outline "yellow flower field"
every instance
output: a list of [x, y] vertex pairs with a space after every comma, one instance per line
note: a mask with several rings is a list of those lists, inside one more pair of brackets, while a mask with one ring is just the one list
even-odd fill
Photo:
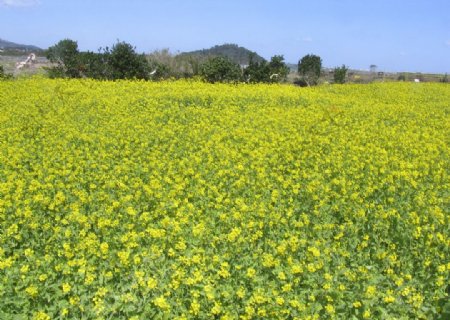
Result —
[[213, 85], [188, 81], [152, 83], [135, 81], [101, 82], [90, 80], [32, 79], [0, 82], [0, 319], [408, 319], [435, 319], [449, 311], [450, 233], [449, 217], [450, 203], [450, 86], [443, 84], [388, 83], [300, 88], [284, 85]]

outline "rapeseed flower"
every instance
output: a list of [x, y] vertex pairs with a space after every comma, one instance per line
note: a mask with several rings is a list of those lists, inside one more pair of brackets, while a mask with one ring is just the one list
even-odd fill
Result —
[[381, 309], [386, 318], [437, 318], [449, 281], [447, 203], [450, 152], [448, 141], [450, 87], [439, 84], [377, 83], [366, 85], [326, 86], [299, 88], [287, 85], [211, 85], [195, 81], [149, 82], [51, 79], [36, 78], [0, 82], [0, 231], [0, 276], [3, 296], [11, 299], [1, 310], [6, 314], [25, 314], [32, 317], [112, 318], [119, 307], [124, 318], [285, 318], [300, 319], [378, 317]]

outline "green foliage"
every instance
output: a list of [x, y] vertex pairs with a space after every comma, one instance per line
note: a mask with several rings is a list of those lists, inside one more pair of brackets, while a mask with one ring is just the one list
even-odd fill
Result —
[[264, 82], [269, 82], [270, 78], [270, 74], [268, 63], [264, 60], [260, 61], [256, 59], [254, 54], [249, 54], [249, 65], [245, 68], [243, 72], [244, 78], [247, 82], [253, 83]]
[[265, 83], [273, 83], [285, 81], [289, 72], [289, 68], [287, 66], [284, 62], [284, 57], [281, 55], [276, 55], [272, 57], [270, 62], [264, 61], [258, 61], [252, 53], [249, 58], [249, 64], [244, 70], [244, 78], [247, 82], [256, 83], [262, 82]]
[[82, 52], [79, 54], [80, 66], [80, 71], [83, 77], [91, 78], [96, 79], [112, 79], [111, 73], [108, 67], [108, 57], [109, 55], [100, 51], [96, 53], [90, 51], [86, 52]]
[[0, 79], [3, 79], [5, 77], [5, 73], [4, 69], [2, 65], [0, 65]]
[[271, 60], [268, 66], [269, 67], [270, 77], [270, 82], [281, 82], [286, 81], [287, 77], [289, 73], [289, 68], [284, 61], [284, 59], [283, 55], [276, 55], [271, 58]]
[[49, 47], [46, 53], [46, 57], [51, 63], [56, 64], [52, 67], [48, 68], [49, 76], [56, 78], [62, 77], [75, 78], [81, 77], [80, 68], [79, 52], [77, 42], [69, 39], [65, 39], [60, 41], [53, 46]]
[[65, 38], [47, 50], [47, 58], [55, 65], [47, 69], [48, 73], [51, 78], [58, 78], [62, 77], [73, 78], [88, 77], [88, 78], [112, 80], [121, 79], [149, 79], [149, 65], [144, 55], [137, 54], [132, 46], [125, 42], [118, 42], [110, 50], [107, 46], [105, 49], [100, 49], [98, 53], [90, 52], [79, 52], [78, 47], [76, 42]]
[[0, 319], [227, 319], [450, 319], [448, 193], [450, 153], [447, 124], [450, 119], [450, 86], [432, 83], [394, 83], [308, 88], [300, 91], [291, 86], [228, 84], [211, 85], [194, 81], [181, 81], [156, 83], [128, 80], [107, 83], [93, 80], [72, 81], [34, 78], [0, 82]]
[[110, 68], [110, 72], [111, 79], [149, 79], [149, 65], [144, 55], [138, 55], [132, 45], [125, 42], [117, 42], [110, 51], [106, 49], [104, 54], [107, 54], [108, 67]]
[[212, 83], [219, 82], [237, 82], [242, 79], [242, 74], [240, 66], [227, 58], [221, 57], [215, 57], [208, 60], [208, 61], [201, 65], [201, 69], [200, 73], [203, 78], [208, 82]]
[[[102, 80], [131, 79], [160, 80], [172, 78], [189, 78], [201, 75], [207, 82], [236, 82], [242, 80], [242, 71], [240, 65], [235, 61], [249, 61], [249, 65], [245, 70], [245, 75], [249, 82], [259, 82], [270, 83], [286, 81], [289, 70], [282, 55], [273, 56], [269, 63], [255, 53], [235, 45], [215, 46], [211, 52], [224, 54], [226, 56], [212, 56], [189, 54], [173, 55], [166, 49], [155, 51], [147, 56], [137, 54], [133, 46], [125, 42], [118, 42], [111, 48], [100, 48], [98, 52], [79, 52], [77, 42], [65, 38], [47, 50], [47, 57], [54, 65], [46, 70], [51, 78], [90, 78]], [[248, 57], [244, 60], [240, 55], [245, 51]], [[234, 57], [231, 52], [239, 53]]]
[[254, 62], [261, 62], [266, 60], [256, 53], [245, 48], [241, 47], [236, 44], [224, 44], [222, 45], [217, 45], [213, 47], [208, 49], [198, 50], [190, 52], [183, 53], [179, 56], [193, 56], [200, 60], [209, 58], [217, 56], [225, 57], [238, 64], [242, 65], [246, 65], [250, 64], [249, 58], [252, 54]]
[[443, 78], [442, 78], [440, 82], [444, 83], [448, 83], [449, 82], [447, 73], [446, 73]]
[[341, 84], [345, 83], [346, 79], [347, 73], [349, 69], [347, 66], [343, 65], [340, 67], [336, 67], [334, 70], [334, 82], [340, 84]]
[[399, 75], [397, 79], [399, 81], [406, 81], [406, 75], [403, 73]]
[[10, 74], [6, 73], [3, 66], [1, 64], [0, 66], [0, 80], [4, 80], [13, 78], [12, 77], [12, 74]]
[[300, 76], [302, 81], [303, 81], [309, 86], [313, 85], [317, 85], [319, 77], [320, 77], [321, 73], [322, 64], [322, 60], [318, 55], [308, 54], [301, 59], [298, 64], [298, 72]]
[[161, 80], [168, 79], [175, 76], [177, 74], [175, 69], [172, 69], [170, 65], [162, 62], [156, 61], [151, 61], [150, 63], [149, 61], [149, 66], [150, 70], [152, 70], [150, 75], [150, 79], [155, 80]]

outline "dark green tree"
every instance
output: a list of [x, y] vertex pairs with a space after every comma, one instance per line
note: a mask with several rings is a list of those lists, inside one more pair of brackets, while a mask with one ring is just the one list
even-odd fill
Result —
[[406, 81], [406, 75], [403, 73], [399, 75], [397, 79], [399, 81]]
[[89, 51], [85, 52], [81, 52], [79, 56], [80, 62], [80, 71], [83, 77], [103, 80], [108, 79], [112, 79], [111, 73], [108, 67], [108, 60], [109, 54], [103, 53], [100, 48], [97, 53]]
[[289, 67], [285, 64], [283, 55], [276, 55], [274, 56], [273, 56], [268, 64], [270, 82], [285, 82], [289, 73]]
[[244, 78], [247, 82], [256, 83], [260, 82], [267, 83], [274, 83], [281, 82], [285, 81], [289, 72], [289, 68], [287, 66], [284, 62], [284, 57], [281, 55], [276, 55], [271, 58], [270, 62], [263, 60], [255, 59], [255, 54], [249, 54], [249, 65], [243, 70]]
[[340, 67], [336, 67], [334, 70], [334, 82], [340, 84], [341, 84], [345, 83], [346, 79], [347, 73], [349, 69], [347, 66], [343, 65]]
[[142, 54], [137, 54], [134, 47], [125, 42], [117, 42], [110, 51], [107, 47], [103, 53], [106, 57], [108, 65], [108, 77], [114, 80], [117, 79], [149, 79], [149, 65], [144, 55]]
[[13, 77], [13, 75], [5, 72], [3, 65], [0, 65], [0, 80], [12, 79]]
[[4, 79], [6, 77], [6, 73], [5, 73], [3, 65], [0, 65], [0, 79]]
[[69, 39], [65, 39], [60, 41], [53, 46], [49, 47], [45, 54], [47, 58], [54, 66], [47, 68], [49, 73], [50, 77], [58, 77], [79, 78], [81, 75], [80, 71], [80, 67], [79, 52], [77, 42]]
[[298, 72], [300, 76], [302, 81], [303, 81], [309, 86], [313, 85], [317, 85], [319, 77], [320, 77], [321, 73], [322, 64], [322, 60], [318, 55], [308, 54], [301, 59], [298, 64]]
[[241, 68], [238, 64], [233, 62], [227, 58], [218, 56], [209, 59], [201, 65], [200, 70], [200, 75], [207, 81], [211, 83], [220, 82], [237, 82], [241, 80], [242, 76]]
[[243, 71], [244, 80], [250, 83], [266, 82], [270, 82], [270, 72], [269, 67], [267, 61], [263, 60], [259, 60], [255, 58], [257, 54], [251, 53], [249, 55], [249, 63], [247, 67]]

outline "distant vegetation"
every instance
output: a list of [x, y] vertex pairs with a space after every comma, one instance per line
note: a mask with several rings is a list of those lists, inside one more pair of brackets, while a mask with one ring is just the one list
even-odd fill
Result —
[[11, 77], [11, 75], [7, 74], [4, 70], [4, 68], [1, 64], [0, 67], [0, 80], [7, 79]]
[[202, 76], [206, 81], [211, 83], [220, 82], [238, 82], [242, 77], [242, 71], [239, 65], [236, 63], [225, 57], [217, 56], [209, 59], [204, 63], [202, 64], [200, 72]]
[[19, 44], [12, 42], [6, 40], [0, 39], [0, 49], [3, 54], [14, 55], [23, 55], [24, 53], [28, 53], [33, 52], [36, 54], [43, 54], [44, 50], [36, 46], [32, 45], [27, 45]]
[[257, 56], [251, 55], [248, 67], [245, 68], [244, 73], [244, 77], [247, 82], [256, 83], [261, 82], [265, 83], [282, 82], [286, 81], [287, 77], [289, 73], [289, 69], [284, 62], [284, 57], [280, 55], [273, 56], [269, 62], [263, 60], [258, 62]]
[[[157, 51], [147, 56], [143, 54], [138, 54], [133, 46], [125, 42], [118, 42], [110, 48], [100, 49], [97, 53], [91, 52], [80, 52], [76, 41], [64, 39], [48, 49], [45, 54], [53, 66], [47, 68], [49, 76], [53, 78], [80, 78], [84, 77], [105, 80], [128, 79], [159, 80], [171, 78], [186, 78], [199, 76], [208, 82], [261, 82], [270, 83], [286, 81], [289, 70], [282, 55], [276, 55], [268, 62], [254, 52], [234, 45], [216, 46], [209, 51], [204, 49], [203, 54], [190, 53], [174, 56], [167, 50]], [[243, 62], [247, 61], [249, 65], [242, 65], [236, 61]], [[242, 56], [248, 54], [247, 59]]]
[[299, 83], [301, 85], [305, 85], [309, 86], [313, 85], [317, 85], [322, 71], [322, 60], [318, 55], [308, 54], [301, 59], [298, 64], [298, 72], [300, 76]]
[[334, 82], [337, 83], [342, 84], [346, 82], [347, 73], [349, 69], [348, 68], [347, 66], [343, 65], [340, 67], [336, 67], [334, 70]]
[[[198, 78], [213, 82], [279, 83], [284, 82], [294, 83], [303, 86], [310, 86], [322, 83], [362, 83], [392, 81], [404, 81], [437, 82], [448, 83], [448, 76], [441, 74], [429, 74], [404, 72], [400, 73], [391, 73], [379, 71], [376, 65], [370, 64], [370, 71], [358, 70], [352, 70], [346, 65], [334, 68], [324, 68], [320, 57], [313, 54], [309, 54], [302, 57], [297, 64], [285, 63], [283, 55], [275, 55], [268, 61], [253, 51], [235, 44], [229, 44], [217, 45], [212, 48], [180, 53], [173, 53], [167, 48], [144, 54], [139, 54], [131, 44], [119, 41], [111, 47], [100, 48], [97, 52], [88, 51], [84, 52], [79, 50], [77, 42], [69, 39], [62, 40], [47, 50], [43, 50], [35, 46], [29, 45], [24, 45], [0, 39], [0, 63], [4, 68], [4, 72], [11, 76], [28, 75], [45, 72], [52, 78], [66, 77], [71, 78], [89, 78], [105, 80], [126, 79], [140, 79], [158, 81], [167, 79]], [[32, 52], [39, 58], [20, 68]], [[237, 65], [240, 72], [233, 72], [230, 68], [236, 70]], [[222, 69], [228, 65], [228, 70]]]
[[201, 60], [205, 60], [211, 57], [219, 56], [228, 58], [231, 61], [240, 65], [248, 65], [250, 62], [250, 55], [254, 62], [262, 62], [266, 60], [256, 53], [245, 48], [239, 46], [235, 44], [224, 44], [222, 45], [217, 45], [209, 49], [205, 49], [188, 52], [181, 53], [180, 56], [188, 56], [198, 58]]
[[47, 57], [53, 66], [48, 68], [49, 76], [55, 78], [59, 78], [63, 77], [70, 78], [76, 78], [87, 77], [97, 79], [109, 80], [124, 79], [143, 79], [148, 80], [150, 75], [149, 69], [149, 65], [144, 55], [140, 55], [136, 53], [134, 48], [130, 44], [123, 42], [117, 42], [111, 49], [107, 48], [103, 49], [97, 53], [89, 52], [79, 52], [77, 42], [69, 39], [63, 39], [47, 50]]

